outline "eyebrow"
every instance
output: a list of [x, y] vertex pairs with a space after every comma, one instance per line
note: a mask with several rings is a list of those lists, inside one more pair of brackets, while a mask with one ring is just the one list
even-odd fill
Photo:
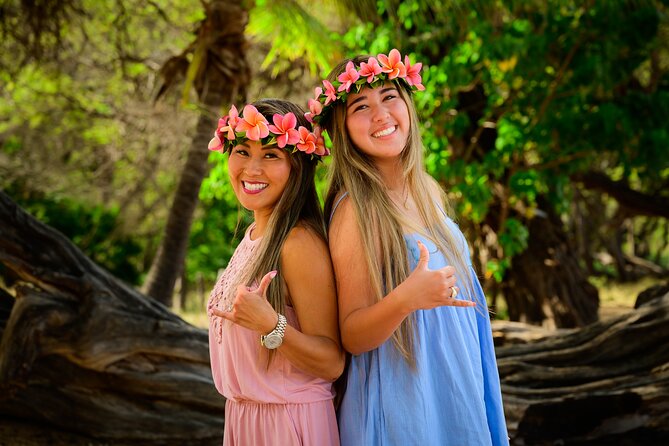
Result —
[[[261, 147], [261, 150], [266, 150], [277, 149], [279, 148], [277, 143], [275, 142], [276, 143], [269, 144]], [[245, 141], [234, 147], [243, 146], [247, 148], [250, 148], [248, 141]]]
[[[351, 107], [355, 104], [361, 101], [366, 99], [368, 97], [365, 95], [359, 97], [347, 105], [347, 109]], [[396, 91], [398, 90], [394, 87], [386, 87], [380, 91], [380, 94], [384, 94], [388, 92], [389, 91]]]

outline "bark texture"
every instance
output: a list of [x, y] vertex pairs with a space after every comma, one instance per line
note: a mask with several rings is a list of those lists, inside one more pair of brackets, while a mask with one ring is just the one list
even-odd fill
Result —
[[[517, 327], [512, 326], [501, 329], [514, 333], [514, 342], [504, 342], [505, 336], [497, 332], [497, 355], [506, 415], [513, 445], [577, 445], [586, 444], [609, 445], [652, 445], [669, 444], [669, 292], [662, 297], [654, 299], [622, 316], [603, 322], [598, 322], [581, 329], [561, 330], [553, 334], [540, 333], [537, 341], [518, 342]], [[533, 329], [529, 334], [533, 337], [539, 334]]]
[[38, 426], [48, 425], [58, 429], [110, 441], [116, 444], [207, 445], [221, 444], [225, 401], [215, 389], [210, 372], [207, 332], [189, 325], [160, 304], [142, 295], [93, 263], [64, 236], [31, 217], [0, 192], [0, 272], [4, 289], [0, 294], [0, 415], [27, 420]]
[[513, 258], [512, 265], [503, 282], [503, 290], [508, 306], [510, 320], [542, 325], [552, 328], [582, 327], [597, 320], [599, 301], [597, 289], [588, 282], [585, 270], [580, 266], [577, 252], [567, 236], [560, 219], [545, 200], [538, 198], [543, 214], [535, 216], [528, 224], [529, 236], [527, 249]]

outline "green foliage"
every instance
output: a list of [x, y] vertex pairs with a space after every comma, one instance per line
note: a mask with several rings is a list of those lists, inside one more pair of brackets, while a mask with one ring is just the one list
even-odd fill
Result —
[[[427, 90], [413, 95], [421, 118], [427, 168], [457, 202], [458, 213], [467, 220], [488, 226], [496, 233], [503, 255], [488, 262], [486, 274], [501, 281], [514, 256], [525, 249], [528, 238], [526, 223], [534, 214], [538, 197], [546, 197], [559, 212], [567, 211], [572, 194], [571, 175], [591, 170], [602, 171], [617, 179], [626, 178], [635, 189], [652, 195], [669, 182], [669, 134], [666, 123], [669, 113], [669, 46], [666, 38], [669, 26], [666, 8], [656, 1], [593, 2], [587, 6], [564, 1], [522, 2], [512, 1], [476, 2], [468, 8], [459, 2], [406, 1], [393, 10], [393, 1], [378, 1], [378, 12], [384, 20], [377, 26], [367, 23], [353, 28], [342, 38], [349, 54], [386, 52], [395, 46], [415, 62], [424, 62], [423, 83]], [[509, 210], [503, 221], [499, 221], [499, 207]]]
[[[421, 120], [427, 170], [447, 189], [461, 218], [493, 232], [501, 248], [488, 257], [485, 274], [501, 282], [513, 259], [528, 243], [527, 223], [544, 197], [569, 221], [568, 211], [575, 192], [571, 176], [597, 169], [645, 193], [666, 196], [669, 179], [669, 127], [669, 18], [666, 1], [634, 0], [581, 2], [500, 0], [496, 1], [377, 0], [378, 18], [351, 26], [339, 37], [330, 6], [294, 0], [256, 1], [248, 28], [255, 48], [269, 47], [262, 66], [276, 74], [292, 66], [323, 75], [342, 55], [386, 53], [395, 46], [414, 62], [422, 62], [425, 91], [413, 95]], [[155, 248], [195, 114], [198, 108], [192, 103], [187, 110], [152, 104], [157, 66], [171, 55], [181, 53], [191, 43], [193, 26], [204, 18], [203, 4], [194, 0], [116, 1], [84, 0], [69, 22], [61, 20], [60, 40], [46, 32], [37, 37], [52, 59], [20, 49], [17, 32], [29, 36], [32, 28], [20, 26], [31, 18], [8, 15], [0, 21], [14, 28], [0, 43], [0, 187], [13, 187], [13, 195], [43, 220], [61, 229], [94, 259], [135, 285], [147, 263], [140, 254]], [[251, 217], [239, 207], [227, 179], [224, 156], [211, 154], [212, 170], [200, 193], [201, 204], [192, 227], [186, 274], [192, 280], [199, 271], [210, 281], [224, 265]], [[648, 230], [654, 244], [666, 243], [665, 229]], [[647, 249], [650, 254], [667, 263], [667, 251]], [[324, 166], [318, 169], [319, 191], [324, 191]], [[12, 2], [11, 12], [27, 2]]]
[[[77, 3], [77, 13], [62, 17], [57, 25], [50, 21], [53, 17], [27, 17], [24, 10], [30, 2], [12, 2], [0, 24], [6, 27], [33, 20], [43, 20], [48, 27], [40, 38], [41, 53], [35, 52], [35, 46], [23, 45], [18, 36], [26, 30], [4, 28], [0, 46], [0, 188], [7, 189], [24, 204], [40, 218], [63, 232], [95, 260], [132, 284], [138, 284], [145, 267], [145, 252], [155, 248], [155, 240], [175, 183], [175, 172], [192, 117], [180, 111], [154, 105], [151, 100], [157, 65], [170, 53], [180, 51], [191, 39], [190, 27], [203, 15], [200, 3], [192, 0], [139, 2], [135, 1], [83, 1]], [[56, 27], [60, 38], [51, 38]]]
[[211, 283], [216, 279], [218, 270], [226, 266], [245, 229], [252, 222], [252, 216], [239, 205], [233, 190], [229, 183], [227, 169], [227, 156], [216, 152], [211, 152], [209, 161], [212, 166], [209, 175], [203, 182], [200, 192], [200, 204], [201, 212], [195, 220], [191, 229], [189, 249], [186, 261], [187, 267], [187, 274], [190, 280], [194, 279], [196, 274], [200, 273]]
[[119, 212], [117, 208], [106, 208], [102, 205], [94, 205], [63, 197], [42, 195], [23, 196], [19, 191], [21, 188], [14, 186], [6, 189], [5, 192], [14, 197], [17, 203], [39, 220], [64, 234], [87, 255], [94, 261], [107, 269], [116, 276], [134, 285], [139, 284], [144, 251], [146, 247], [142, 237], [118, 234]]

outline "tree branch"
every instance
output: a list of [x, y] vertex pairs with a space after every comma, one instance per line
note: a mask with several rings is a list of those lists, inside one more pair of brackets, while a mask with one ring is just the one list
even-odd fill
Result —
[[572, 175], [571, 179], [578, 182], [588, 189], [601, 191], [613, 198], [620, 204], [637, 215], [642, 215], [655, 216], [669, 218], [669, 197], [657, 195], [651, 195], [633, 190], [624, 180], [614, 181], [602, 172], [590, 171], [580, 174]]

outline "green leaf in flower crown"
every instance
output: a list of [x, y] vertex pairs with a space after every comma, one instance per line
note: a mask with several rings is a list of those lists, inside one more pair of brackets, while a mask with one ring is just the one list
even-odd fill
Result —
[[276, 137], [271, 134], [264, 138], [262, 138], [261, 142], [263, 146], [274, 144], [277, 142]]
[[377, 88], [383, 86], [385, 82], [385, 79], [382, 79], [378, 77], [377, 76], [370, 85], [370, 88]]

